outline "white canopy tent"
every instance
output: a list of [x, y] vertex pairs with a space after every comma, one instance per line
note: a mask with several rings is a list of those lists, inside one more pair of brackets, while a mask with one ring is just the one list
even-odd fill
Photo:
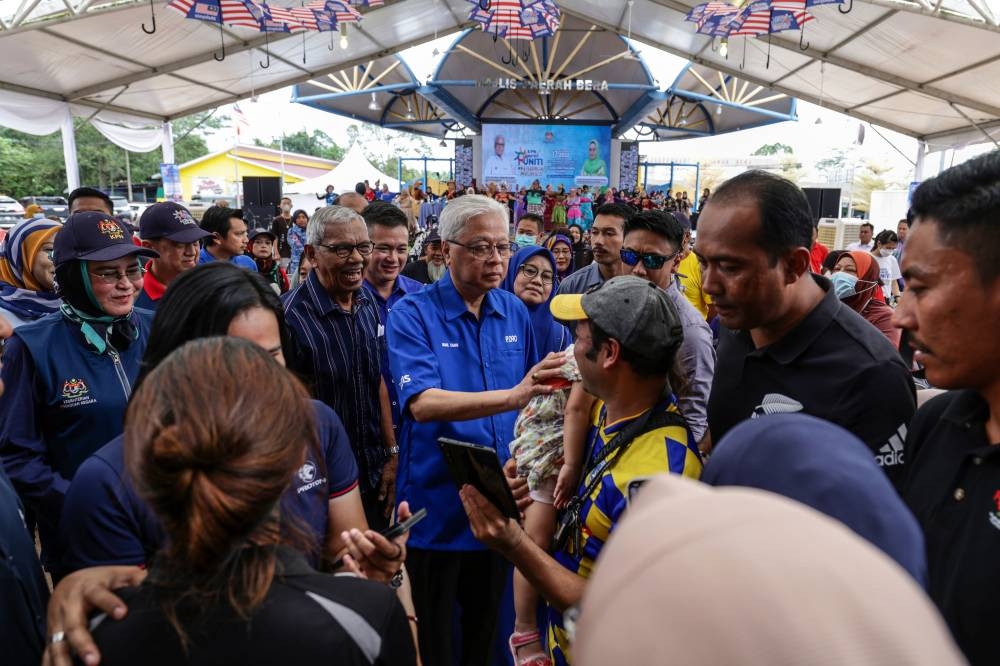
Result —
[[[298, 83], [312, 81], [469, 27], [469, 2], [459, 0], [387, 0], [382, 8], [363, 8], [364, 22], [350, 27], [348, 48], [337, 48], [331, 36], [323, 33], [262, 34], [250, 28], [220, 26], [186, 19], [157, 0], [151, 5], [143, 0], [0, 0], [0, 123], [8, 124], [25, 94], [39, 100], [28, 116], [65, 124], [66, 108], [73, 117], [100, 117], [106, 135], [169, 136], [169, 120]], [[733, 38], [726, 58], [717, 41], [700, 34], [684, 18], [696, 0], [558, 0], [565, 15], [623, 35], [630, 30], [634, 42], [650, 45], [753, 85], [802, 99], [920, 139], [927, 151], [1000, 137], [1000, 0], [852, 0], [852, 12], [843, 14], [834, 5], [818, 7], [801, 43], [796, 32], [772, 36], [770, 58], [766, 58], [767, 38]], [[705, 95], [722, 95], [722, 91], [707, 85]], [[119, 114], [116, 120], [104, 120], [106, 112]]]
[[390, 191], [398, 193], [400, 185], [398, 180], [383, 173], [373, 166], [365, 156], [360, 144], [356, 142], [351, 147], [337, 166], [325, 174], [285, 186], [285, 194], [316, 194], [324, 192], [328, 185], [333, 185], [338, 193], [353, 190], [355, 184], [366, 180], [374, 187], [377, 180], [380, 184], [388, 184]]

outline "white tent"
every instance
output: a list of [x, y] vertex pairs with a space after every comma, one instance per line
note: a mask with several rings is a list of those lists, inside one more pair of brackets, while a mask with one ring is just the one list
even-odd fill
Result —
[[380, 184], [388, 184], [390, 192], [398, 192], [400, 187], [398, 180], [383, 173], [373, 166], [364, 155], [363, 151], [358, 143], [354, 143], [337, 166], [325, 174], [286, 186], [285, 195], [303, 194], [302, 195], [323, 193], [328, 185], [333, 185], [338, 193], [353, 191], [355, 184], [367, 180], [374, 189], [377, 180]]

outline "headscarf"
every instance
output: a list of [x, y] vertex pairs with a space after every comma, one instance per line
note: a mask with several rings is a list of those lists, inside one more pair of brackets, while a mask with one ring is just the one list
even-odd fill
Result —
[[883, 551], [909, 572], [920, 585], [926, 585], [927, 571], [923, 534], [920, 527], [873, 458], [870, 449], [850, 432], [832, 423], [802, 414], [776, 414], [743, 422], [724, 436], [702, 474], [701, 480], [715, 486], [746, 486], [774, 492], [807, 505], [839, 521]]
[[56, 222], [43, 218], [35, 218], [18, 223], [11, 229], [5, 241], [0, 248], [0, 307], [25, 320], [34, 320], [56, 311], [60, 304], [58, 296], [52, 291], [44, 290], [32, 274], [37, 253], [43, 244], [52, 240], [62, 225]]
[[542, 245], [551, 253], [557, 243], [561, 242], [569, 248], [570, 252], [570, 263], [566, 271], [557, 274], [558, 280], [563, 280], [575, 271], [575, 264], [574, 249], [572, 239], [566, 235], [558, 234], [553, 234], [548, 237]]
[[[531, 319], [539, 359], [553, 351], [562, 351], [571, 341], [571, 337], [567, 328], [555, 321], [549, 308], [550, 303], [558, 288], [558, 279], [554, 279], [549, 297], [545, 302], [535, 305], [529, 305], [525, 303]], [[528, 260], [534, 256], [541, 255], [547, 259], [555, 273], [555, 262], [550, 250], [540, 246], [531, 246], [520, 250], [511, 257], [507, 273], [501, 288], [514, 294], [514, 284], [521, 266]]]
[[577, 666], [604, 664], [648, 664], [669, 662], [689, 666], [786, 666], [802, 664], [813, 666], [955, 666], [966, 663], [938, 612], [914, 580], [884, 554], [834, 520], [803, 505], [774, 494], [747, 488], [716, 488], [674, 475], [662, 475], [643, 486], [606, 545], [585, 591], [572, 654]]
[[[856, 311], [860, 311], [869, 300], [873, 299], [884, 303], [885, 301], [881, 285], [881, 279], [879, 275], [879, 267], [873, 256], [869, 253], [864, 251], [852, 251], [847, 252], [856, 264], [857, 276], [859, 280], [873, 282], [878, 286], [870, 291], [866, 289], [861, 292], [858, 296], [863, 296], [863, 301], [860, 308]], [[854, 309], [853, 305], [849, 305]]]

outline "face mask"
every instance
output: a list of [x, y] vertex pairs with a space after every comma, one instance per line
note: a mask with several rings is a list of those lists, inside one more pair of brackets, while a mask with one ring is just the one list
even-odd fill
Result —
[[854, 275], [844, 272], [836, 272], [830, 277], [833, 284], [834, 291], [838, 298], [842, 300], [855, 295], [858, 278]]
[[893, 250], [883, 248], [878, 251], [879, 255], [880, 256], [884, 258], [885, 257], [891, 256], [893, 254]]
[[523, 248], [524, 247], [536, 245], [536, 237], [534, 236], [523, 234], [519, 234], [515, 236], [515, 241], [519, 247]]
[[291, 211], [291, 206], [286, 204], [281, 206], [281, 210], [286, 213]]

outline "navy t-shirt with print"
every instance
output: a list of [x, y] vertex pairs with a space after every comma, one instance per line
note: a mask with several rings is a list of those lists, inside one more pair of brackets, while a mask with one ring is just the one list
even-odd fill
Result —
[[[63, 566], [67, 573], [90, 566], [118, 564], [144, 564], [163, 543], [164, 534], [157, 518], [136, 492], [125, 473], [123, 436], [118, 436], [81, 464], [68, 490], [60, 525], [60, 535], [65, 551]], [[312, 452], [307, 453], [305, 463], [295, 474], [282, 499], [282, 512], [307, 526], [320, 545], [325, 541], [328, 527], [328, 501], [358, 487], [357, 466], [341, 421], [335, 412], [323, 403], [312, 400], [323, 455], [321, 460]]]

